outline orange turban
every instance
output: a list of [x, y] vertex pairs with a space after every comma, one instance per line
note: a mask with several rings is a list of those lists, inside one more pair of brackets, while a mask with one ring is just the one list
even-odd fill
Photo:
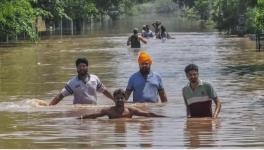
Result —
[[152, 64], [152, 60], [150, 56], [151, 55], [149, 55], [145, 52], [143, 51], [139, 53], [138, 59], [138, 63], [141, 64], [142, 64], [146, 62], [150, 64]]

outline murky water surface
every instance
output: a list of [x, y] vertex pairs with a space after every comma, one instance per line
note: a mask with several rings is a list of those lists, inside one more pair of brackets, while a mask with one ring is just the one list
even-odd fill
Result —
[[[264, 81], [264, 53], [255, 52], [254, 43], [245, 38], [223, 38], [216, 33], [208, 32], [171, 32], [171, 35], [176, 38], [164, 42], [154, 39], [148, 39], [148, 44], [142, 47], [153, 57], [152, 70], [159, 72], [162, 76], [169, 102], [165, 104], [147, 104], [143, 107], [151, 111], [169, 116], [168, 118], [149, 118], [137, 117], [133, 119], [118, 119], [110, 120], [105, 117], [93, 120], [77, 120], [76, 117], [84, 113], [91, 113], [101, 108], [112, 105], [112, 102], [99, 93], [98, 106], [72, 106], [72, 97], [66, 98], [54, 107], [43, 107], [37, 106], [34, 100], [39, 99], [50, 101], [63, 87], [68, 80], [77, 73], [74, 64], [75, 58], [86, 56], [90, 61], [90, 72], [99, 76], [103, 83], [112, 91], [118, 88], [125, 88], [130, 75], [138, 70], [137, 57], [137, 52], [128, 48], [125, 44], [129, 34], [125, 32], [121, 34], [102, 35], [91, 37], [86, 36], [58, 39], [43, 40], [40, 44], [27, 45], [16, 47], [6, 47], [0, 48], [0, 116], [1, 120], [0, 129], [0, 148], [142, 148], [146, 147], [155, 148], [194, 148], [201, 147], [238, 148], [253, 147], [264, 148], [264, 119], [263, 115], [264, 105], [263, 85]], [[200, 68], [200, 79], [210, 82], [215, 88], [223, 104], [219, 119], [215, 120], [201, 119], [186, 119], [185, 108], [181, 93], [181, 89], [188, 83], [183, 70], [188, 63], [196, 63]]]

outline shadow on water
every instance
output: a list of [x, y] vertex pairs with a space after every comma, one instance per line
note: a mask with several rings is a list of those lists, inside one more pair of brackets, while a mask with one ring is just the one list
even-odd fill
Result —
[[220, 125], [220, 121], [209, 118], [189, 118], [186, 120], [185, 127], [185, 134], [186, 146], [188, 146], [191, 148], [209, 147], [213, 147], [215, 146], [215, 142], [214, 135], [215, 135], [217, 131], [217, 127], [221, 126]]

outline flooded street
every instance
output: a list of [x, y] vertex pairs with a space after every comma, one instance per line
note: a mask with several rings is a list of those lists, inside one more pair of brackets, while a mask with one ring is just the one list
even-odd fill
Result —
[[[78, 120], [77, 117], [86, 112], [90, 113], [113, 103], [101, 94], [98, 95], [98, 106], [72, 106], [72, 96], [64, 98], [58, 105], [51, 107], [45, 107], [37, 106], [34, 100], [39, 99], [50, 101], [64, 86], [69, 79], [76, 74], [75, 63], [76, 58], [86, 56], [90, 64], [90, 73], [96, 74], [110, 91], [120, 88], [125, 89], [129, 78], [134, 72], [138, 71], [137, 56], [137, 51], [127, 48], [126, 43], [129, 32], [117, 34], [100, 35], [89, 37], [85, 36], [67, 37], [60, 39], [51, 39], [43, 40], [38, 44], [28, 44], [18, 47], [0, 47], [0, 116], [1, 120], [0, 129], [0, 148], [138, 148], [191, 148], [206, 147], [229, 148], [264, 148], [264, 142], [264, 97], [263, 93], [264, 89], [264, 53], [255, 51], [255, 43], [245, 38], [224, 38], [217, 33], [211, 32], [170, 32], [175, 39], [168, 40], [164, 42], [154, 39], [148, 39], [148, 44], [142, 46], [153, 58], [152, 70], [161, 74], [169, 102], [165, 104], [145, 104], [145, 108], [154, 112], [164, 114], [168, 118], [151, 118], [137, 117], [133, 119], [118, 119], [110, 120], [105, 117], [92, 120]], [[199, 66], [200, 78], [211, 83], [214, 87], [222, 103], [222, 109], [218, 120], [194, 119], [186, 119], [185, 107], [181, 92], [183, 87], [188, 83], [183, 69], [190, 63], [194, 63]]]

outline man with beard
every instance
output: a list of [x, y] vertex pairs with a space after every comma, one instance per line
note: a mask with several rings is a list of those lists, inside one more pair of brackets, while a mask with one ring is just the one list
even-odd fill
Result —
[[150, 56], [145, 52], [141, 51], [138, 58], [139, 67], [139, 71], [135, 73], [130, 77], [126, 90], [126, 100], [128, 100], [131, 93], [133, 92], [133, 102], [150, 102], [154, 103], [159, 101], [159, 96], [161, 101], [162, 102], [167, 102], [167, 98], [165, 92], [162, 82], [161, 76], [157, 73], [156, 72], [152, 72], [150, 68], [151, 68], [152, 60]]
[[[199, 79], [199, 77], [198, 66], [194, 64], [189, 64], [191, 65], [186, 66], [185, 71], [187, 79], [188, 77], [189, 83], [183, 89], [183, 97], [185, 102], [187, 113], [187, 117], [208, 117], [217, 118], [221, 108], [221, 104], [214, 89], [213, 88], [210, 84]], [[212, 102], [213, 100], [216, 106], [215, 107], [214, 113], [212, 113]]]
[[72, 95], [73, 93], [74, 97], [73, 104], [96, 104], [97, 102], [97, 97], [96, 92], [100, 92], [104, 94], [107, 97], [113, 100], [113, 96], [111, 94], [102, 83], [96, 75], [90, 74], [88, 72], [88, 60], [85, 58], [78, 58], [76, 61], [76, 67], [78, 75], [75, 76], [71, 79], [68, 82], [62, 90], [49, 104], [50, 105], [55, 105], [61, 101], [65, 96]]
[[164, 117], [166, 116], [156, 114], [151, 112], [141, 110], [141, 109], [133, 107], [128, 107], [124, 105], [125, 101], [125, 92], [121, 89], [116, 89], [113, 94], [114, 96], [115, 106], [110, 107], [103, 109], [96, 113], [84, 115], [78, 118], [79, 119], [94, 119], [98, 117], [108, 116], [110, 118], [108, 119], [125, 118], [131, 118], [134, 116], [154, 117]]

